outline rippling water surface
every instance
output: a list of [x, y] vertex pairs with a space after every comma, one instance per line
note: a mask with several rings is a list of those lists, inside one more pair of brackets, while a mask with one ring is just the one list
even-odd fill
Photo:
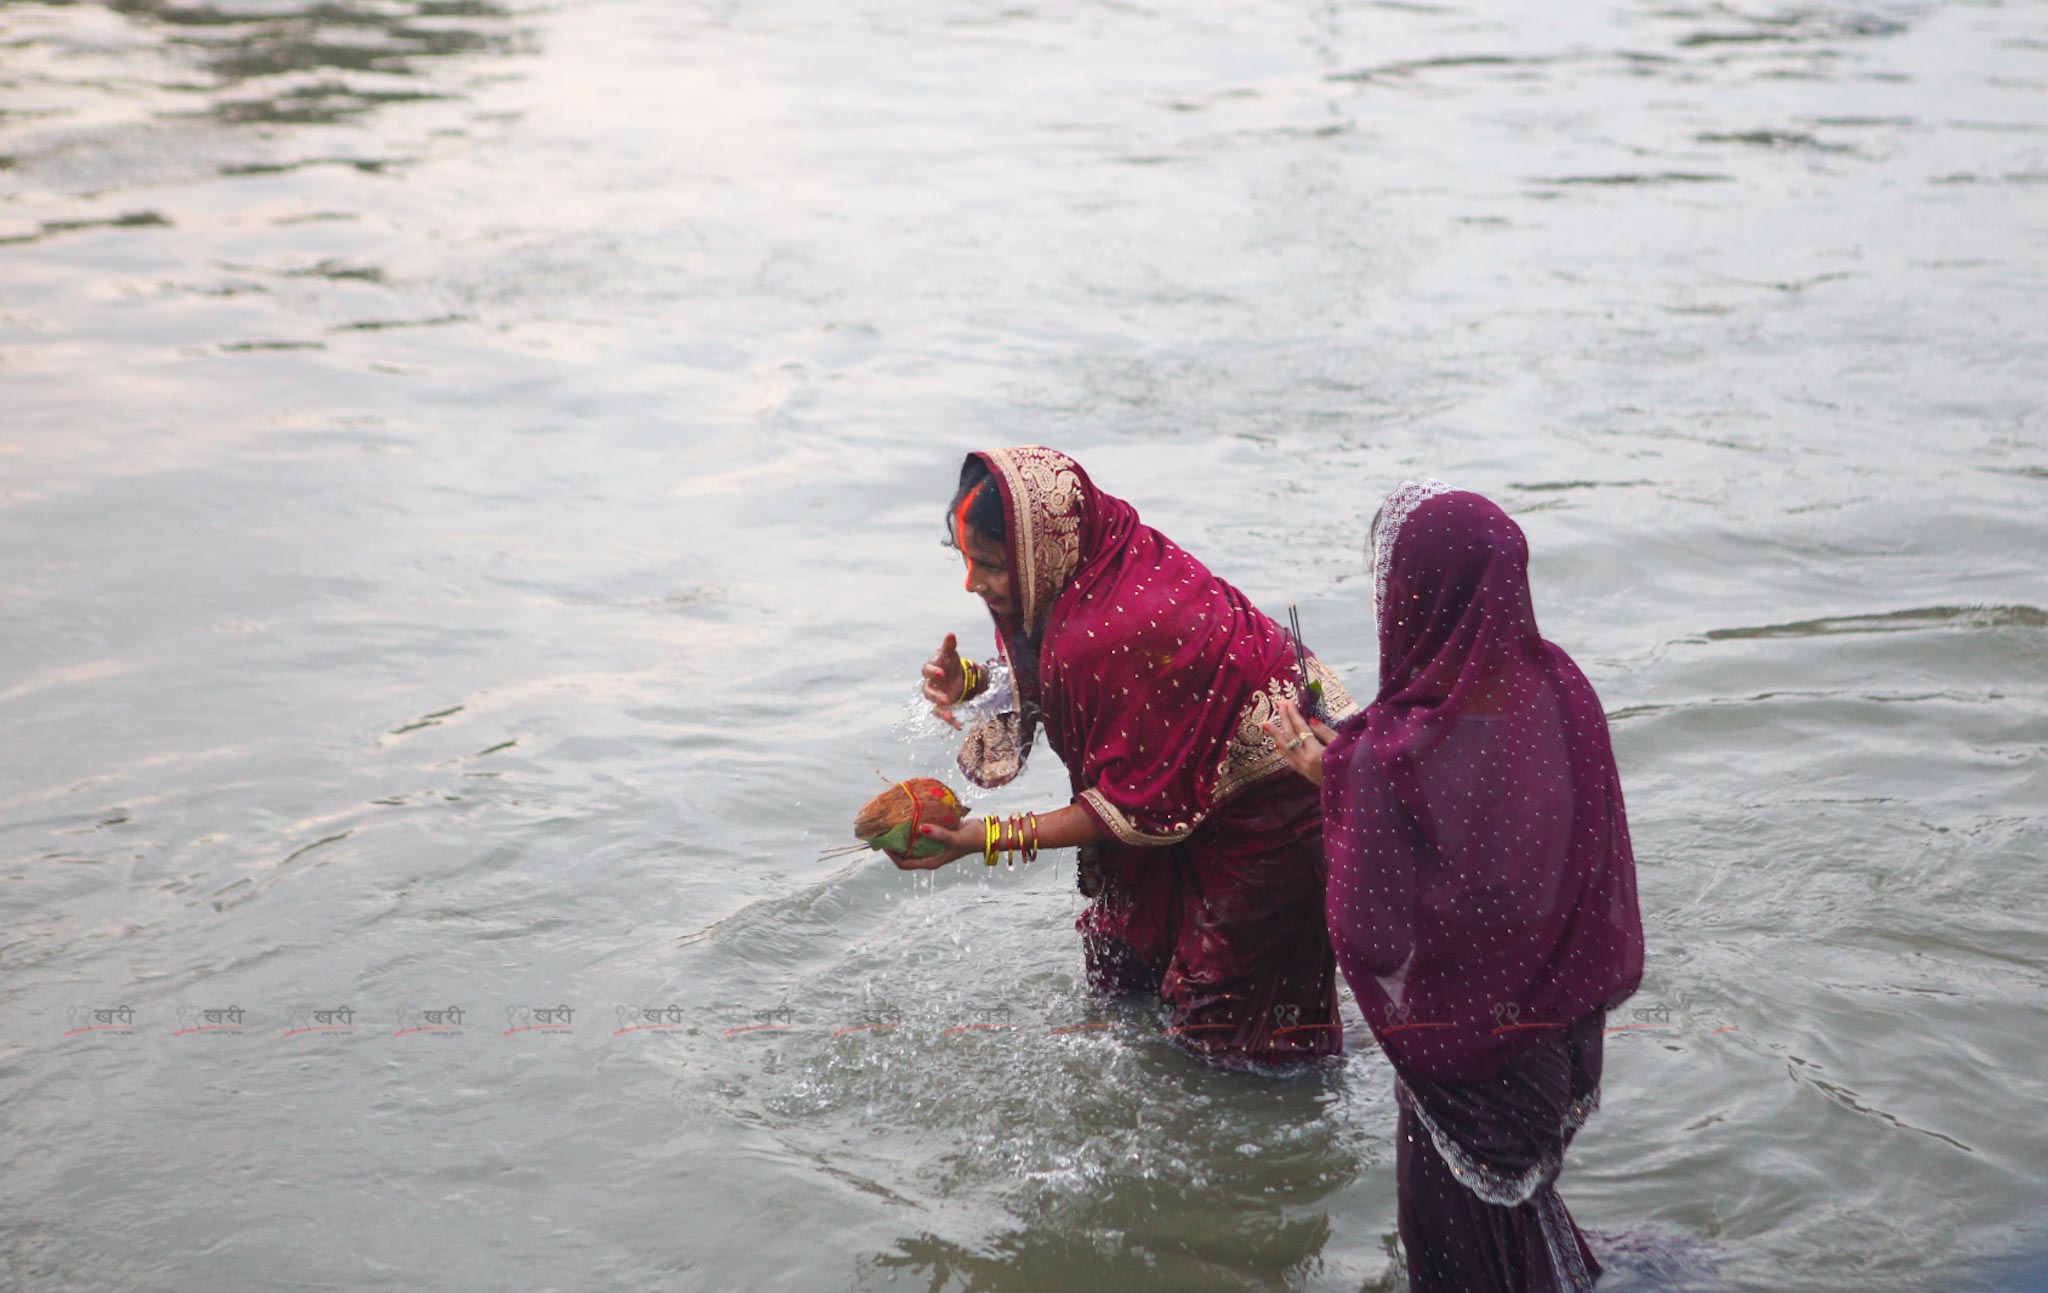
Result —
[[[949, 628], [985, 650], [988, 630], [936, 539], [958, 454], [975, 445], [1050, 441], [1272, 610], [1299, 599], [1311, 638], [1364, 691], [1375, 667], [1359, 546], [1375, 500], [1402, 476], [1433, 473], [1494, 495], [1528, 528], [1544, 628], [1584, 663], [1609, 706], [1631, 801], [1652, 957], [1639, 1001], [1672, 1021], [1611, 1038], [1605, 1108], [1575, 1148], [1565, 1191], [1626, 1289], [1913, 1291], [1966, 1286], [2044, 1236], [2048, 662], [2048, 10], [2030, 3], [954, 3], [126, 0], [0, 8], [0, 833], [1, 1284], [16, 1289], [373, 1288], [1399, 1288], [1388, 1077], [1361, 1028], [1344, 1066], [1284, 1080], [1207, 1072], [1167, 1046], [1151, 1009], [1090, 999], [1080, 981], [1071, 860], [915, 879], [870, 860], [818, 860], [883, 773], [944, 768], [946, 743], [905, 717], [915, 666]], [[1065, 783], [1045, 756], [1001, 809], [1051, 804]]]

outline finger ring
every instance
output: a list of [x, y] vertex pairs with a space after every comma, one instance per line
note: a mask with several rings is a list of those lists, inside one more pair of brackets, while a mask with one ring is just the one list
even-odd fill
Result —
[[1286, 743], [1286, 748], [1290, 750], [1296, 749], [1305, 744], [1307, 739], [1306, 735], [1299, 735]]

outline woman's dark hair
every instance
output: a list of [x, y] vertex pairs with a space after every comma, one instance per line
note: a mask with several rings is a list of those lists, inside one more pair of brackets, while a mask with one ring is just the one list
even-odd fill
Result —
[[972, 496], [965, 517], [968, 527], [990, 542], [1000, 546], [1006, 542], [1007, 529], [1001, 492], [993, 483], [993, 474], [985, 460], [977, 455], [970, 455], [963, 465], [957, 490], [947, 509], [945, 520], [947, 546], [956, 546], [955, 521], [962, 504]]

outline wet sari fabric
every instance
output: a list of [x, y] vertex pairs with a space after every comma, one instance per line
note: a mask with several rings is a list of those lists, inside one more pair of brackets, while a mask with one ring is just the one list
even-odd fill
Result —
[[961, 766], [978, 785], [1001, 784], [1019, 769], [1039, 726], [1068, 770], [1075, 797], [1111, 838], [1086, 851], [1081, 880], [1092, 901], [1079, 920], [1091, 983], [1105, 991], [1157, 991], [1172, 1006], [1175, 1038], [1190, 1049], [1224, 1060], [1283, 1061], [1340, 1052], [1334, 964], [1322, 918], [1325, 883], [1317, 795], [1294, 777], [1262, 727], [1282, 697], [1299, 702], [1304, 667], [1340, 716], [1355, 708], [1332, 675], [1313, 656], [1298, 665], [1289, 636], [1233, 588], [1140, 519], [1128, 504], [1096, 489], [1077, 463], [1054, 450], [1031, 447], [982, 453], [1003, 496], [1017, 614], [996, 621], [998, 643], [1014, 671], [1016, 714], [968, 737]]
[[1329, 862], [1328, 926], [1340, 965], [1399, 1081], [1402, 1233], [1417, 1291], [1589, 1289], [1599, 1273], [1553, 1186], [1567, 1143], [1598, 1102], [1601, 1022], [1640, 982], [1643, 942], [1625, 811], [1603, 710], [1591, 686], [1565, 652], [1540, 637], [1530, 601], [1526, 541], [1517, 525], [1484, 497], [1435, 483], [1403, 485], [1383, 507], [1374, 545], [1381, 659], [1379, 692], [1370, 707], [1342, 724], [1325, 757], [1323, 798]]
[[[1434, 1081], [1408, 1074], [1398, 1085], [1397, 1155], [1398, 1226], [1409, 1268], [1411, 1293], [1576, 1293], [1593, 1288], [1602, 1269], [1556, 1190], [1562, 1154], [1598, 1097], [1603, 1014], [1595, 1012], [1563, 1032], [1550, 1032], [1480, 1082]], [[1524, 1183], [1503, 1192], [1492, 1188], [1505, 1180]]]

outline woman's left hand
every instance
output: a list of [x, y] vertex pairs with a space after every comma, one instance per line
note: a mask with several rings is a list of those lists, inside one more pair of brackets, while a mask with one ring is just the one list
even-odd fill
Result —
[[946, 846], [946, 851], [926, 857], [916, 857], [891, 851], [887, 854], [900, 870], [938, 869], [967, 855], [983, 853], [986, 843], [984, 818], [970, 818], [962, 821], [959, 826], [950, 828], [928, 823], [921, 826], [920, 834], [923, 839], [935, 840]]
[[1313, 784], [1321, 786], [1323, 778], [1322, 763], [1326, 745], [1338, 735], [1327, 725], [1307, 719], [1292, 701], [1283, 698], [1278, 701], [1279, 714], [1275, 720], [1262, 724], [1263, 729], [1274, 738], [1283, 756], [1294, 770]]

